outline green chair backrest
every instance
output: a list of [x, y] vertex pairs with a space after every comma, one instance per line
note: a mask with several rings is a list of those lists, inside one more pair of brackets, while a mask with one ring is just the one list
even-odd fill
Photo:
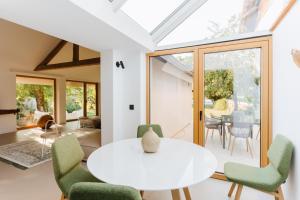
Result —
[[103, 183], [79, 182], [81, 183], [76, 183], [72, 186], [70, 191], [69, 198], [71, 200], [142, 200], [141, 196], [139, 192], [133, 188], [125, 186], [120, 186]]
[[277, 135], [274, 140], [268, 152], [269, 159], [272, 166], [282, 175], [282, 179], [285, 181], [287, 179], [290, 167], [291, 160], [292, 158], [293, 148], [293, 144], [285, 137], [281, 135]]
[[59, 179], [76, 166], [82, 162], [80, 161], [84, 158], [84, 153], [77, 139], [74, 135], [68, 135], [58, 139], [53, 143], [52, 148], [52, 154], [53, 166], [54, 172], [56, 179]]
[[152, 127], [153, 130], [158, 136], [162, 138], [163, 136], [162, 130], [160, 126], [161, 125], [155, 124], [152, 124], [148, 125], [142, 125], [138, 126], [137, 135], [138, 138], [144, 137], [142, 136], [148, 131], [149, 127]]

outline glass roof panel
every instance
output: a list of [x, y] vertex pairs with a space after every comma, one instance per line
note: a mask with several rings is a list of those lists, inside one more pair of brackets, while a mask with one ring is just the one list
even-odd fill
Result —
[[277, 20], [281, 13], [288, 5], [290, 1], [288, 0], [272, 0], [266, 1], [268, 0], [263, 0], [261, 1], [265, 3], [261, 5], [261, 13], [260, 11], [259, 21], [257, 25], [256, 30], [270, 30], [273, 25], [273, 23]]
[[149, 32], [153, 30], [166, 18], [178, 7], [185, 1], [183, 0], [127, 0], [127, 1], [121, 9], [124, 12], [133, 19], [145, 29]]
[[[265, 14], [266, 7], [269, 7], [270, 2], [279, 1], [277, 0], [228, 0], [224, 1], [216, 0], [209, 0], [167, 36], [158, 44], [160, 46], [186, 42], [230, 36], [242, 33], [253, 32], [259, 30], [270, 30], [265, 28], [267, 27], [258, 28], [259, 23]], [[286, 0], [278, 0], [282, 2]]]

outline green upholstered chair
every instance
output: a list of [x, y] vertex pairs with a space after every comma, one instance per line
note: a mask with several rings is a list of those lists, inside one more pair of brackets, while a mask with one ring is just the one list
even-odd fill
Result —
[[54, 173], [56, 181], [58, 185], [62, 192], [62, 196], [61, 200], [68, 196], [70, 188], [74, 184], [80, 182], [99, 182], [99, 180], [92, 176], [89, 171], [82, 166], [81, 162], [84, 156], [84, 152], [83, 152], [79, 143], [77, 139], [74, 135], [68, 135], [58, 139], [53, 143], [52, 148], [52, 157]]
[[239, 200], [243, 186], [247, 186], [264, 192], [272, 194], [276, 200], [284, 200], [283, 194], [281, 189], [281, 185], [285, 182], [288, 176], [292, 155], [293, 149], [293, 145], [288, 139], [281, 135], [277, 135], [272, 144], [268, 152], [268, 156], [270, 161], [269, 165], [263, 168], [258, 168], [236, 163], [230, 163], [232, 162], [225, 163], [224, 169], [224, 173], [227, 179], [233, 183], [229, 191], [228, 195], [230, 198], [236, 185], [239, 185], [235, 196], [235, 200]]
[[148, 125], [142, 125], [138, 126], [137, 135], [138, 138], [144, 137], [143, 136], [148, 130], [150, 126], [151, 126], [153, 130], [158, 136], [162, 138], [163, 136], [162, 130], [160, 126], [161, 125], [155, 124], [152, 124]]
[[70, 192], [69, 196], [69, 200], [142, 200], [140, 193], [136, 190], [130, 187], [122, 186], [118, 186], [105, 183], [89, 183], [84, 182], [80, 183], [77, 183], [72, 186]]

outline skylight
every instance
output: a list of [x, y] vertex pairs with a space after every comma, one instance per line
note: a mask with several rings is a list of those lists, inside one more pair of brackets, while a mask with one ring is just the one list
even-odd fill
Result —
[[149, 32], [153, 31], [162, 21], [166, 18], [177, 8], [185, 1], [183, 0], [127, 0], [126, 4], [120, 9], [133, 19], [145, 29]]
[[[244, 5], [245, 1], [241, 0], [228, 0], [224, 1], [216, 0], [209, 0], [202, 6], [193, 14], [188, 18], [164, 39], [158, 45], [167, 45], [172, 44], [192, 41], [219, 37], [226, 36], [247, 31], [246, 27], [242, 27], [241, 25], [243, 21], [242, 14], [245, 14]], [[251, 6], [254, 10], [256, 5]]]
[[281, 13], [284, 9], [289, 3], [289, 1], [287, 0], [271, 0], [269, 3], [268, 8], [262, 13], [260, 14], [264, 16], [260, 16], [261, 19], [260, 19], [258, 24], [256, 30], [265, 30], [270, 29], [275, 21], [277, 20]]

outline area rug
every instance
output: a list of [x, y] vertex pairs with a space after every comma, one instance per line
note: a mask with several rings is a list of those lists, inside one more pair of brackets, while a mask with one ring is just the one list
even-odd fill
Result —
[[12, 164], [18, 167], [26, 169], [39, 165], [50, 160], [51, 158], [51, 149], [46, 144], [44, 148], [44, 154], [42, 158], [42, 149], [43, 145], [42, 144], [38, 142], [33, 140], [28, 140], [30, 141], [24, 141], [10, 144], [6, 145], [0, 146], [0, 158], [5, 161], [7, 161]]

